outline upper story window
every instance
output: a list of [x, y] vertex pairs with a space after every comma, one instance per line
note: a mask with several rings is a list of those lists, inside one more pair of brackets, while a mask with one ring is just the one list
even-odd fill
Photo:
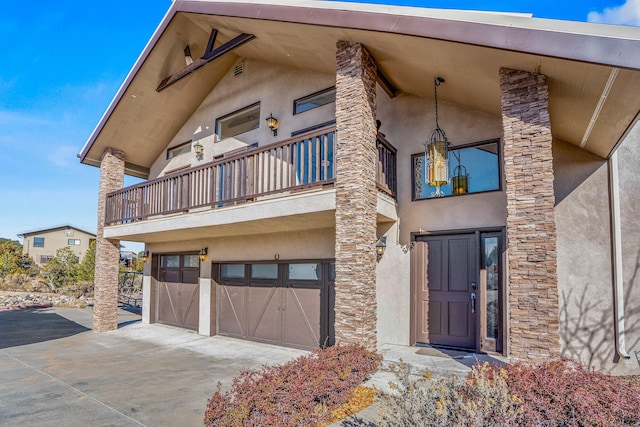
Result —
[[171, 159], [178, 156], [182, 154], [189, 153], [191, 150], [191, 141], [187, 141], [187, 142], [181, 144], [177, 146], [167, 149], [167, 160]]
[[79, 239], [68, 239], [68, 245], [76, 246], [80, 246], [81, 244], [81, 240]]
[[260, 112], [260, 102], [249, 106], [236, 111], [216, 119], [216, 134], [219, 140], [235, 136], [259, 128]]
[[33, 247], [37, 247], [42, 248], [44, 247], [45, 239], [44, 237], [34, 237], [33, 242]]
[[[449, 196], [500, 190], [500, 161], [499, 140], [493, 140], [469, 145], [450, 150], [449, 155], [449, 172], [451, 177], [456, 175], [458, 166], [462, 173], [467, 175], [467, 181], [466, 192], [462, 191], [453, 194], [453, 179], [450, 179], [450, 183], [440, 188], [445, 196]], [[412, 155], [412, 162], [413, 200], [427, 199], [434, 197], [436, 189], [428, 184], [425, 180], [426, 167], [424, 153]]]
[[331, 87], [315, 93], [314, 93], [298, 99], [294, 101], [294, 115], [299, 114], [306, 111], [311, 110], [330, 103], [335, 102], [336, 96], [336, 92], [335, 87]]

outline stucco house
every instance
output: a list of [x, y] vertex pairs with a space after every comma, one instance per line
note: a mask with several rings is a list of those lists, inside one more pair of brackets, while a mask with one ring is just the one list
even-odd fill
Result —
[[61, 225], [44, 229], [34, 230], [25, 232], [18, 235], [23, 241], [23, 253], [30, 255], [36, 264], [42, 265], [55, 256], [58, 249], [65, 247], [69, 247], [74, 254], [81, 260], [84, 256], [91, 242], [96, 240], [96, 235], [90, 232], [75, 227], [70, 225]]
[[[638, 206], [638, 114], [640, 110], [640, 28], [537, 19], [523, 15], [312, 1], [200, 1], [174, 1], [79, 155], [84, 164], [100, 167], [100, 181], [94, 330], [116, 329], [118, 240], [145, 242], [143, 322], [163, 323], [215, 334], [303, 348], [356, 341], [372, 348], [382, 344], [414, 345], [424, 343], [498, 353], [515, 360], [538, 360], [560, 352], [616, 374], [637, 372], [640, 349], [640, 289], [636, 280], [640, 240], [633, 213]], [[145, 182], [122, 189], [124, 174], [143, 178]]]

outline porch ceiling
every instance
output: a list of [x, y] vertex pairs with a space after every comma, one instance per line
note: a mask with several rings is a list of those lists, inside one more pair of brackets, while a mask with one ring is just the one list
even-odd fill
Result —
[[[337, 40], [352, 40], [365, 44], [389, 80], [401, 92], [429, 98], [433, 96], [433, 76], [442, 75], [448, 80], [438, 95], [444, 101], [500, 116], [499, 68], [505, 67], [543, 73], [548, 77], [550, 92], [549, 106], [553, 136], [606, 158], [640, 111], [640, 55], [640, 30], [587, 24], [538, 20], [518, 15], [512, 16], [401, 8], [382, 9], [371, 5], [357, 5], [370, 10], [345, 10], [356, 6], [328, 6], [323, 2], [313, 2], [302, 6], [197, 1], [174, 3], [174, 14], [169, 14], [152, 39], [80, 155], [83, 163], [97, 165], [104, 148], [110, 146], [125, 151], [131, 175], [146, 177], [146, 170], [165, 148], [175, 134], [227, 71], [238, 56], [331, 74], [335, 73], [335, 48]], [[254, 34], [256, 38], [179, 81], [161, 92], [156, 91], [159, 82], [185, 65], [183, 51], [188, 44], [195, 59], [204, 52], [212, 27], [219, 31], [218, 40], [223, 43], [242, 33]], [[607, 86], [610, 90], [594, 124], [590, 123]], [[323, 18], [328, 10], [336, 17], [334, 24]], [[405, 15], [408, 11], [432, 16]], [[348, 25], [340, 23], [350, 17]]]

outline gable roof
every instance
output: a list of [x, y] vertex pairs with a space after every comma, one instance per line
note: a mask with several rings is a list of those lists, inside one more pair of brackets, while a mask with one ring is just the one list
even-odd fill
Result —
[[95, 237], [97, 236], [94, 233], [87, 231], [81, 229], [70, 225], [60, 225], [42, 229], [28, 231], [18, 234], [18, 237], [22, 238], [27, 237], [33, 235], [47, 233], [52, 231], [56, 231], [62, 229], [73, 229]]
[[[553, 136], [602, 157], [607, 157], [637, 118], [640, 105], [640, 28], [539, 19], [524, 15], [316, 1], [239, 1], [179, 0], [174, 2], [135, 64], [79, 155], [82, 163], [99, 166], [101, 153], [108, 145], [126, 152], [126, 173], [147, 179], [150, 166], [239, 56], [331, 74], [335, 73], [335, 48], [337, 40], [350, 40], [363, 43], [374, 57], [381, 71], [399, 91], [428, 98], [432, 96], [431, 78], [436, 75], [445, 75], [450, 89], [438, 96], [444, 101], [500, 116], [500, 98], [498, 71], [501, 66], [546, 74], [550, 89], [549, 107]], [[204, 51], [212, 29], [218, 30], [218, 40], [223, 43], [243, 33], [254, 34], [256, 38], [159, 92], [155, 90], [163, 79], [184, 67], [183, 49], [188, 45], [195, 56]]]

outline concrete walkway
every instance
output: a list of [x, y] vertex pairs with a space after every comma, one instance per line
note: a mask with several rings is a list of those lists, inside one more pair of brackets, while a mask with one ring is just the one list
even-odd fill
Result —
[[[119, 316], [121, 322], [119, 330], [98, 334], [91, 330], [91, 309], [51, 309], [0, 311], [0, 426], [49, 426], [54, 425], [77, 426], [201, 426], [207, 400], [216, 389], [217, 381], [222, 382], [224, 391], [230, 387], [232, 380], [242, 369], [257, 368], [264, 364], [280, 364], [306, 353], [304, 351], [221, 337], [205, 337], [185, 330], [157, 325], [142, 325], [138, 315], [122, 311]], [[385, 366], [402, 358], [418, 373], [427, 368], [438, 375], [451, 373], [464, 374], [473, 360], [464, 353], [461, 358], [435, 353], [433, 349], [397, 346], [384, 346]], [[382, 369], [370, 382], [376, 386], [385, 387], [391, 376]], [[376, 411], [369, 410], [360, 415], [372, 421]]]

